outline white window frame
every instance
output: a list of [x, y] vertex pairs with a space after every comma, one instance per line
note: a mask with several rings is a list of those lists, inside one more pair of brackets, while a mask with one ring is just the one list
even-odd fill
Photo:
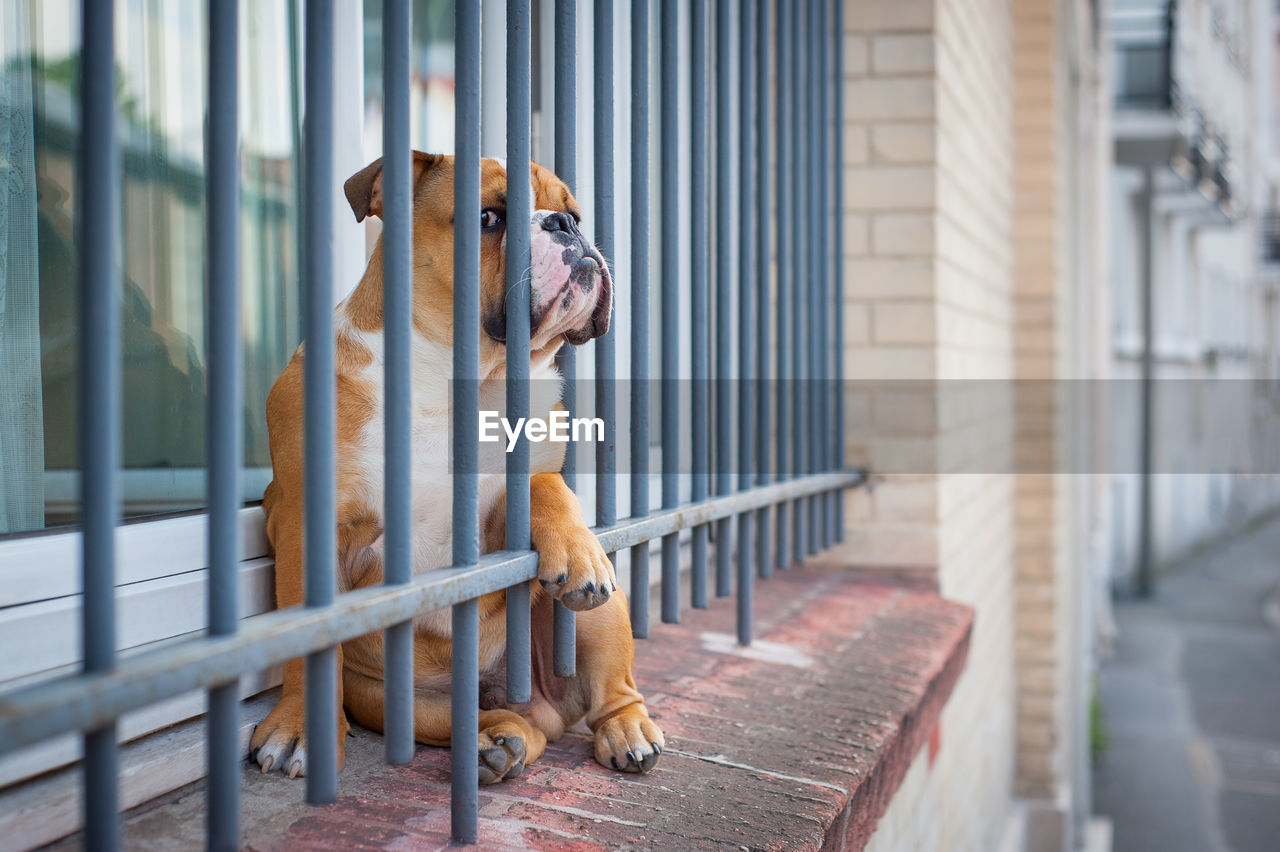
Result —
[[[24, 650], [0, 664], [0, 691], [76, 670], [80, 655], [81, 538], [79, 531], [50, 530], [0, 540], [0, 646]], [[206, 624], [208, 517], [203, 511], [175, 517], [140, 518], [121, 525], [116, 532], [117, 645], [123, 656], [200, 633]], [[358, 284], [367, 263], [366, 229], [341, 212], [348, 208], [341, 183], [366, 165], [363, 73], [335, 73], [333, 225], [335, 305]], [[615, 270], [620, 282], [628, 279], [630, 255], [630, 21], [625, 11], [614, 18]], [[274, 575], [260, 506], [241, 509], [240, 616], [247, 617], [274, 609]], [[505, 16], [500, 0], [485, 0], [483, 27], [486, 72], [482, 110], [499, 135], [485, 137], [485, 155], [500, 155], [505, 146]], [[25, 790], [10, 785], [79, 760], [81, 739], [70, 735], [0, 758], [0, 801]], [[590, 232], [594, 193], [592, 51], [586, 46], [578, 56], [578, 194], [586, 210], [585, 229]], [[196, 691], [122, 717], [119, 733], [124, 743], [203, 715], [205, 694]], [[183, 746], [191, 759], [161, 761], [151, 765], [147, 795], [126, 793], [125, 808], [203, 776], [203, 753], [197, 745]], [[542, 0], [542, 96], [553, 95], [550, 1]], [[362, 0], [335, 0], [338, 33], [363, 32]], [[337, 38], [334, 53], [335, 68], [363, 69], [363, 39]], [[22, 826], [45, 820], [79, 819], [57, 809], [66, 802], [41, 794], [45, 801], [20, 815]], [[630, 324], [623, 299], [616, 346], [617, 375], [630, 375]], [[658, 9], [651, 9], [651, 114], [656, 116], [659, 87]], [[280, 667], [241, 680], [241, 696], [251, 697], [280, 684]], [[592, 44], [592, 3], [578, 0], [577, 43]], [[619, 463], [625, 469], [629, 399], [618, 399]], [[579, 476], [578, 495], [588, 519], [594, 518], [594, 476]], [[656, 229], [649, 271], [654, 312], [659, 308], [660, 271]], [[594, 355], [589, 344], [578, 354], [578, 380], [588, 387], [594, 375]], [[681, 311], [681, 364], [690, 364], [692, 331], [686, 312]], [[688, 43], [682, 39], [679, 88], [682, 104], [689, 96]], [[689, 289], [689, 245], [680, 245], [680, 292], [685, 299]], [[652, 204], [659, 203], [656, 123], [651, 143]], [[245, 725], [251, 729], [269, 707], [270, 701], [246, 702]], [[686, 186], [690, 160], [689, 139], [681, 134], [679, 186]], [[651, 455], [651, 496], [660, 493], [660, 453], [655, 446]], [[618, 491], [619, 517], [629, 513], [629, 488], [620, 480]], [[618, 553], [620, 582], [629, 582], [629, 552]], [[682, 499], [689, 499], [690, 476], [681, 476]], [[167, 472], [127, 471], [127, 480]], [[726, 166], [736, 170], [737, 149], [728, 154]], [[681, 33], [687, 33], [687, 8], [681, 7]], [[588, 391], [580, 402], [589, 409], [593, 395]], [[54, 779], [72, 789], [74, 778]], [[121, 754], [128, 773], [130, 750]], [[654, 548], [650, 557], [656, 562], [661, 550]], [[658, 342], [650, 343], [656, 360]], [[682, 220], [690, 214], [682, 204]]]
[[[79, 530], [54, 530], [0, 539], [0, 647], [21, 650], [0, 660], [0, 691], [74, 671], [80, 660], [81, 536]], [[206, 624], [208, 516], [202, 511], [159, 519], [138, 518], [119, 527], [116, 534], [117, 649], [125, 654], [203, 632]], [[363, 73], [336, 73], [333, 129], [335, 178], [332, 202], [336, 213], [348, 209], [341, 183], [363, 166]], [[246, 617], [274, 609], [274, 578], [261, 507], [250, 505], [241, 511], [240, 615]], [[79, 760], [80, 739], [69, 735], [0, 758], [0, 788]], [[357, 285], [365, 269], [364, 230], [351, 216], [335, 215], [333, 225], [335, 305]], [[204, 693], [190, 693], [123, 717], [119, 730], [122, 743], [204, 713]], [[336, 69], [363, 69], [363, 44], [360, 38], [335, 38], [333, 61]], [[338, 33], [363, 32], [362, 0], [335, 0]], [[249, 696], [280, 683], [279, 667], [242, 680], [242, 695]], [[173, 788], [202, 776], [202, 760], [172, 771]], [[127, 471], [123, 473], [126, 491], [132, 478], [160, 475], [165, 471]], [[61, 487], [58, 471], [52, 478]], [[256, 470], [248, 478], [262, 478]], [[39, 819], [33, 812], [23, 818]]]

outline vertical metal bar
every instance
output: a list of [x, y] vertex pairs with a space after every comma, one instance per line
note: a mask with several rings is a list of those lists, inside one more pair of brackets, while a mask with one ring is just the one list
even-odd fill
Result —
[[[675, 0], [661, 0], [660, 71], [660, 148], [661, 166], [660, 221], [662, 254], [661, 258], [662, 394], [661, 431], [662, 457], [662, 508], [673, 508], [679, 503], [679, 353], [681, 346], [679, 331], [679, 271], [678, 267], [679, 221], [678, 188], [678, 42]], [[679, 534], [671, 533], [662, 538], [662, 622], [679, 623]]]
[[[816, 167], [820, 180], [817, 184], [821, 203], [817, 225], [819, 229], [817, 236], [821, 274], [818, 279], [819, 297], [816, 314], [820, 330], [818, 337], [819, 375], [818, 395], [820, 423], [816, 442], [819, 459], [818, 470], [830, 470], [831, 423], [830, 366], [832, 355], [830, 347], [831, 312], [829, 308], [830, 272], [830, 233], [832, 218], [830, 214], [830, 187], [828, 166], [830, 149], [829, 56], [827, 35], [830, 23], [827, 16], [830, 0], [818, 0], [819, 25], [817, 29], [819, 78], [816, 90], [819, 96], [818, 156]], [[831, 545], [832, 492], [826, 492], [818, 496], [819, 514], [819, 546], [824, 549]]]
[[[824, 99], [827, 122], [824, 131], [825, 150], [823, 170], [835, 178], [823, 188], [827, 198], [827, 228], [824, 232], [824, 259], [827, 269], [824, 309], [829, 317], [825, 330], [824, 356], [826, 365], [825, 420], [828, 431], [824, 441], [827, 470], [837, 470], [837, 447], [841, 439], [836, 426], [837, 410], [842, 403], [841, 388], [837, 380], [837, 363], [842, 356], [837, 340], [836, 330], [841, 307], [835, 296], [837, 270], [840, 262], [834, 251], [840, 220], [835, 187], [840, 181], [842, 173], [834, 160], [836, 111], [835, 102], [837, 67], [833, 40], [824, 44]], [[841, 492], [838, 488], [827, 495], [827, 517], [825, 547], [833, 546], [839, 535], [839, 515]], [[837, 23], [836, 2], [823, 2], [830, 15], [826, 32], [833, 32]]]
[[[595, 136], [593, 153], [596, 219], [596, 244], [607, 263], [613, 254], [615, 230], [614, 165], [614, 90], [613, 43], [614, 21], [612, 0], [596, 0], [594, 8], [594, 81]], [[609, 332], [595, 340], [595, 381], [597, 414], [604, 422], [604, 440], [596, 444], [597, 525], [610, 525], [617, 521], [616, 486], [616, 325], [611, 324]], [[636, 602], [634, 594], [631, 603], [634, 618]]]
[[[771, 202], [769, 177], [770, 79], [769, 1], [760, 0], [756, 7], [756, 76], [757, 108], [755, 133], [758, 155], [756, 172], [756, 219], [758, 231], [755, 239], [757, 280], [756, 333], [756, 434], [757, 482], [763, 485], [769, 482], [771, 444], [769, 434], [771, 422], [769, 393], [770, 305], [770, 269], [772, 244], [770, 220]], [[771, 513], [767, 507], [757, 510], [755, 520], [758, 535], [757, 570], [760, 577], [767, 578], [772, 575], [773, 561], [771, 553]]]
[[[240, 551], [240, 473], [243, 460], [241, 355], [239, 333], [239, 222], [237, 30], [239, 4], [209, 2], [208, 99], [209, 111], [206, 158], [206, 228], [208, 324], [207, 384], [208, 388], [207, 424], [209, 588], [208, 611], [209, 634], [216, 636], [235, 634], [238, 620], [238, 567]], [[238, 748], [239, 682], [234, 680], [209, 689], [208, 736], [208, 801], [207, 840], [210, 850], [239, 848], [239, 784], [241, 755]]]
[[453, 689], [451, 697], [451, 835], [454, 842], [475, 843], [478, 837], [478, 773], [477, 750], [479, 709], [477, 697], [479, 686], [478, 640], [479, 619], [477, 598], [452, 606], [452, 636], [451, 669]]
[[[632, 149], [631, 174], [631, 428], [630, 440], [631, 476], [631, 515], [640, 518], [649, 511], [649, 413], [650, 214], [649, 170], [650, 28], [648, 0], [633, 0], [631, 15], [631, 92], [632, 102], [631, 145]], [[631, 547], [631, 599], [633, 636], [648, 636], [648, 622], [650, 546], [647, 541]]]
[[[453, 388], [454, 392], [453, 562], [458, 568], [475, 564], [479, 554], [478, 506], [478, 430], [480, 208], [480, 74], [481, 56], [479, 3], [456, 3], [455, 175]], [[475, 749], [478, 738], [478, 604], [474, 599], [453, 606], [451, 729], [451, 834], [454, 841], [469, 843], [477, 840], [478, 768]]]
[[[716, 255], [716, 291], [715, 314], [716, 366], [715, 398], [716, 428], [716, 493], [723, 496], [732, 490], [732, 417], [731, 310], [732, 303], [731, 278], [731, 179], [728, 160], [731, 143], [730, 108], [731, 74], [729, 0], [717, 0], [715, 30], [716, 110], [716, 209], [720, 212], [716, 219], [715, 249]], [[729, 596], [732, 591], [732, 545], [730, 541], [731, 519], [726, 517], [716, 522], [716, 597]]]
[[[779, 0], [777, 4], [777, 102], [778, 120], [776, 124], [778, 154], [776, 172], [778, 213], [776, 227], [777, 236], [776, 289], [777, 295], [775, 304], [777, 345], [776, 358], [777, 411], [776, 428], [776, 466], [778, 479], [788, 478], [790, 474], [790, 444], [792, 364], [790, 360], [790, 293], [794, 286], [792, 276], [792, 242], [794, 190], [790, 164], [794, 159], [792, 141], [795, 121], [792, 88], [792, 67], [791, 14], [788, 4]], [[791, 548], [789, 514], [790, 504], [782, 502], [777, 505], [777, 540], [776, 563], [780, 569], [790, 565]]]
[[[834, 91], [832, 100], [834, 116], [833, 125], [833, 150], [831, 166], [835, 178], [833, 190], [833, 277], [834, 303], [832, 307], [834, 325], [835, 381], [835, 411], [834, 415], [835, 467], [842, 470], [844, 466], [844, 360], [844, 298], [843, 280], [844, 258], [843, 238], [844, 202], [844, 80], [843, 47], [844, 43], [843, 0], [833, 0], [834, 14], [833, 38]], [[844, 490], [839, 490], [836, 496], [835, 541], [844, 541]]]
[[[82, 469], [83, 565], [82, 653], [85, 673], [110, 670], [115, 664], [114, 539], [121, 508], [118, 486], [122, 432], [122, 375], [121, 294], [119, 272], [120, 157], [115, 118], [114, 8], [111, 0], [84, 0], [82, 7], [81, 114], [78, 160], [81, 172], [78, 227], [82, 255], [79, 273], [82, 335], [80, 342], [80, 410], [79, 449]], [[111, 850], [119, 847], [118, 790], [118, 758], [115, 723], [85, 734], [84, 787], [86, 844], [89, 849]]]
[[[752, 431], [755, 422], [754, 401], [755, 343], [753, 336], [756, 276], [755, 264], [756, 220], [754, 194], [754, 116], [756, 96], [754, 86], [754, 52], [755, 0], [743, 0], [739, 8], [740, 42], [739, 173], [739, 328], [738, 332], [739, 456], [738, 487], [748, 491], [753, 483], [753, 455], [755, 448]], [[737, 589], [737, 633], [739, 644], [750, 645], [752, 628], [753, 566], [753, 512], [744, 512], [738, 516]]]
[[1136, 594], [1142, 598], [1150, 598], [1154, 593], [1156, 581], [1153, 543], [1152, 504], [1154, 381], [1154, 325], [1155, 321], [1153, 249], [1154, 239], [1154, 180], [1152, 166], [1143, 168], [1143, 178], [1139, 198], [1140, 223], [1141, 230], [1139, 251], [1141, 324], [1143, 333], [1140, 366], [1140, 396], [1138, 550], [1138, 560], [1136, 576]]
[[[333, 604], [336, 588], [335, 362], [333, 328], [332, 210], [333, 162], [333, 0], [311, 0], [304, 8], [305, 51], [304, 88], [305, 103], [304, 210], [305, 353], [304, 372], [305, 416], [305, 604], [309, 607], [324, 607]], [[307, 751], [306, 800], [310, 803], [331, 802], [336, 793], [337, 777], [336, 731], [338, 726], [336, 650], [331, 647], [306, 656], [306, 745]]]
[[100, 851], [120, 849], [118, 806], [118, 750], [116, 742], [116, 724], [93, 731], [87, 732], [84, 739], [85, 849]]
[[[577, 0], [555, 0], [555, 73], [554, 131], [556, 172], [572, 193], [576, 193], [576, 95], [576, 10]], [[557, 676], [573, 676], [576, 671], [576, 615], [557, 601], [554, 607], [553, 625], [554, 641], [554, 671]], [[577, 405], [575, 346], [563, 345], [557, 354], [556, 362], [564, 379], [563, 403], [570, 417], [574, 417]], [[571, 445], [565, 458], [562, 474], [568, 486], [576, 489], [576, 455]]]
[[[691, 500], [697, 502], [707, 499], [710, 484], [709, 463], [710, 448], [708, 387], [710, 371], [709, 303], [708, 212], [708, 142], [707, 66], [708, 26], [706, 0], [691, 0], [691, 110], [691, 324], [694, 331], [691, 344], [691, 413], [692, 419]], [[707, 566], [709, 526], [703, 523], [692, 529], [691, 603], [694, 608], [705, 608], [707, 604]]]
[[[412, 576], [412, 508], [411, 399], [412, 377], [412, 158], [410, 138], [410, 87], [411, 20], [409, 0], [384, 0], [382, 33], [384, 105], [383, 118], [383, 209], [384, 441], [384, 582], [389, 585], [408, 583]], [[408, 764], [414, 755], [413, 681], [414, 677], [412, 622], [405, 622], [384, 629], [384, 712], [385, 760], [392, 765]]]
[[[794, 191], [792, 224], [793, 280], [790, 290], [792, 327], [791, 331], [792, 399], [791, 467], [793, 476], [802, 476], [804, 472], [805, 426], [805, 386], [809, 378], [805, 362], [804, 351], [806, 306], [804, 296], [807, 280], [807, 247], [808, 191], [806, 114], [808, 102], [804, 58], [807, 54], [804, 39], [805, 28], [804, 3], [796, 1], [791, 5], [793, 46], [791, 79], [793, 92], [792, 185]], [[792, 561], [798, 563], [803, 560], [806, 537], [805, 500], [799, 497], [792, 504]]]
[[[507, 359], [506, 398], [507, 418], [528, 418], [530, 401], [530, 226], [533, 204], [530, 176], [531, 148], [531, 16], [529, 0], [507, 0], [507, 121], [506, 338]], [[507, 697], [513, 703], [530, 701], [530, 585], [525, 581], [506, 589]], [[521, 435], [506, 457], [506, 547], [509, 551], [530, 549], [529, 441]]]
[[[819, 282], [822, 274], [818, 244], [818, 224], [821, 220], [821, 200], [818, 145], [820, 114], [820, 99], [811, 98], [807, 113], [807, 136], [808, 153], [806, 164], [809, 180], [808, 215], [810, 226], [806, 229], [809, 255], [808, 275], [805, 281], [806, 310], [809, 318], [807, 364], [807, 411], [808, 439], [806, 443], [806, 472], [816, 472], [821, 423], [819, 391], [820, 383], [819, 365], [820, 350]], [[819, 40], [817, 10], [820, 0], [807, 0], [806, 56], [807, 60], [807, 89], [812, 94], [818, 90], [818, 46]], [[817, 552], [819, 509], [817, 497], [811, 494], [807, 499], [806, 514], [808, 524], [805, 551], [809, 555]]]

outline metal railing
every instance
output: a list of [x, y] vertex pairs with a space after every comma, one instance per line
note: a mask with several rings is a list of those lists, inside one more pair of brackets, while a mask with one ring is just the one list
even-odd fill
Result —
[[[335, 398], [331, 242], [332, 201], [333, 62], [306, 62], [305, 96], [305, 606], [238, 620], [236, 602], [242, 436], [238, 274], [237, 3], [209, 2], [208, 238], [210, 595], [208, 635], [116, 660], [113, 539], [122, 514], [116, 476], [120, 465], [119, 147], [115, 139], [112, 0], [83, 0], [80, 270], [83, 327], [81, 412], [93, 412], [93, 428], [81, 429], [83, 472], [84, 670], [0, 697], [0, 754], [77, 730], [85, 736], [84, 787], [86, 846], [104, 850], [119, 846], [117, 719], [124, 713], [194, 689], [209, 690], [208, 845], [231, 849], [240, 843], [237, 680], [242, 674], [306, 656], [307, 801], [326, 802], [336, 795], [336, 644], [371, 632], [385, 630], [386, 757], [394, 765], [413, 756], [412, 617], [435, 608], [453, 607], [452, 833], [466, 843], [477, 837], [478, 596], [507, 592], [508, 693], [513, 702], [530, 697], [528, 582], [536, 577], [538, 555], [530, 550], [528, 447], [509, 454], [506, 474], [508, 551], [480, 556], [477, 502], [481, 22], [478, 2], [457, 2], [453, 477], [453, 568], [413, 573], [410, 510], [411, 183], [409, 134], [410, 0], [384, 0], [385, 584], [336, 595]], [[660, 0], [661, 357], [662, 508], [650, 511], [648, 488], [650, 51], [647, 0], [631, 3], [633, 115], [631, 134], [631, 517], [618, 520], [614, 330], [596, 341], [596, 414], [606, 422], [596, 459], [597, 534], [607, 553], [632, 549], [631, 621], [638, 638], [648, 634], [649, 541], [662, 538], [662, 621], [679, 621], [680, 531], [691, 530], [691, 605], [705, 608], [713, 524], [716, 596], [737, 595], [738, 640], [752, 641], [752, 583], [841, 539], [841, 493], [864, 479], [843, 465], [842, 364], [842, 2], [740, 2], [736, 33], [729, 1], [693, 1], [688, 32], [679, 31], [676, 0]], [[594, 143], [596, 244], [607, 259], [614, 252], [613, 1], [596, 0], [594, 10]], [[555, 168], [572, 190], [576, 183], [575, 0], [555, 0]], [[530, 160], [530, 0], [509, 0], [507, 14], [508, 162]], [[691, 153], [691, 292], [679, 290], [677, 147], [687, 131]], [[529, 316], [528, 291], [518, 283], [529, 262], [528, 231], [508, 231], [507, 317]], [[692, 500], [680, 503], [678, 453], [681, 379], [692, 377]], [[305, 56], [330, 57], [335, 34], [332, 0], [306, 0]], [[574, 673], [574, 613], [555, 605], [555, 673]], [[528, 406], [528, 357], [508, 357], [508, 416], [522, 416]], [[677, 39], [692, 38], [689, 125], [677, 114]], [[532, 201], [527, 180], [508, 183], [508, 221], [528, 221]], [[681, 363], [677, 321], [683, 296], [697, 328], [687, 371]], [[730, 207], [736, 188], [727, 153], [738, 142], [738, 273], [733, 268]], [[529, 326], [508, 322], [508, 353], [528, 353]], [[567, 347], [558, 358], [574, 409], [574, 355]], [[709, 217], [713, 188], [718, 213], [713, 242]], [[736, 364], [732, 350], [734, 299], [738, 305]], [[736, 77], [729, 60], [735, 41], [741, 60]], [[731, 527], [737, 521], [736, 583]], [[565, 479], [576, 480], [571, 453]]]

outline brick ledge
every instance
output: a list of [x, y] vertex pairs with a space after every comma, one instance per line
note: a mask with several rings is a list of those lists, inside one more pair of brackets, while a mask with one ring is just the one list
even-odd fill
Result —
[[[586, 732], [570, 732], [517, 780], [480, 790], [480, 849], [859, 849], [866, 844], [918, 751], [926, 742], [966, 662], [973, 611], [923, 590], [868, 584], [866, 576], [825, 565], [782, 572], [756, 586], [756, 643], [748, 650], [733, 645], [733, 601], [717, 599], [707, 611], [685, 610], [682, 625], [653, 625], [650, 639], [638, 642], [635, 676], [669, 742], [660, 766], [648, 777], [622, 776], [595, 765]], [[311, 809], [301, 803], [303, 784], [245, 769], [243, 789], [245, 848], [264, 850], [340, 849], [442, 849], [448, 847], [448, 752], [421, 746], [409, 767], [382, 767], [382, 738], [360, 730], [348, 743], [348, 762], [335, 803]], [[197, 783], [130, 813], [125, 822], [125, 844], [180, 848], [203, 839], [202, 787]]]

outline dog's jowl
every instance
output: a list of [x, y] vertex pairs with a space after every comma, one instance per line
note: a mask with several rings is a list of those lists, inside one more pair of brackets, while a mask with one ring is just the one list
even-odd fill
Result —
[[[481, 669], [479, 775], [482, 784], [515, 777], [569, 726], [583, 719], [594, 733], [595, 760], [622, 771], [646, 771], [655, 765], [665, 742], [631, 676], [633, 649], [627, 604], [609, 561], [560, 475], [565, 442], [531, 443], [530, 517], [533, 544], [539, 555], [539, 577], [532, 585], [533, 695], [529, 704], [507, 705], [501, 689], [505, 646], [505, 592], [492, 593], [479, 600]], [[505, 208], [506, 171], [497, 160], [484, 160], [481, 175], [481, 334], [479, 388], [482, 409], [502, 410], [506, 374], [505, 237], [507, 227], [529, 227], [532, 247], [530, 269], [532, 416], [550, 420], [561, 407], [553, 357], [562, 345], [578, 345], [607, 332], [614, 293], [606, 262], [579, 229], [579, 207], [563, 182], [539, 165], [517, 178], [532, 180], [535, 212], [528, 223], [508, 223]], [[413, 406], [414, 570], [420, 573], [446, 567], [451, 563], [451, 505], [448, 462], [453, 327], [453, 159], [414, 152]], [[382, 249], [379, 243], [357, 288], [336, 310], [338, 589], [344, 591], [382, 583], [383, 430]], [[268, 396], [267, 412], [274, 477], [264, 496], [268, 535], [275, 552], [277, 603], [284, 608], [303, 601], [303, 369], [306, 347], [300, 347]], [[424, 744], [450, 745], [450, 611], [432, 611], [415, 619], [415, 737]], [[286, 663], [281, 700], [254, 733], [251, 753], [264, 772], [276, 769], [293, 776], [306, 773], [303, 661]], [[371, 634], [346, 642], [338, 649], [340, 703], [356, 722], [380, 732], [383, 718], [382, 635]], [[485, 553], [504, 549], [504, 476], [494, 472], [479, 474], [479, 500]], [[558, 679], [552, 669], [552, 601], [577, 611], [577, 676]], [[344, 188], [357, 220], [382, 213], [382, 177], [380, 160], [351, 177]], [[337, 737], [340, 762], [348, 723], [341, 711]]]

